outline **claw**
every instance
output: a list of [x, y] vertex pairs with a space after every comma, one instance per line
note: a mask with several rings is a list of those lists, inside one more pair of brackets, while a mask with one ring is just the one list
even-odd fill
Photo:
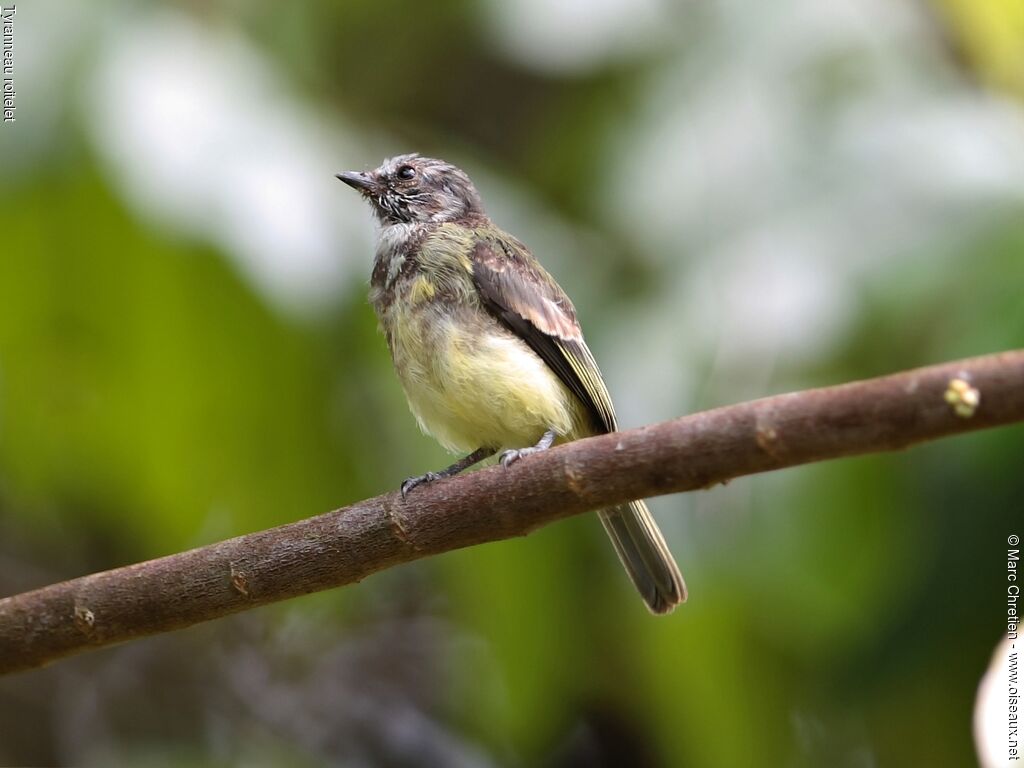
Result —
[[483, 446], [443, 470], [427, 472], [423, 475], [408, 478], [401, 484], [400, 489], [403, 500], [409, 492], [421, 484], [432, 482], [436, 480], [451, 477], [460, 473], [469, 467], [493, 455], [495, 449]]
[[399, 490], [404, 500], [409, 492], [420, 485], [434, 481], [442, 477], [438, 472], [428, 472], [422, 475], [409, 478], [402, 482]]
[[531, 454], [541, 452], [547, 450], [554, 442], [556, 435], [554, 429], [548, 429], [535, 446], [516, 449], [510, 449], [503, 452], [500, 457], [500, 463], [506, 469], [520, 459]]
[[536, 447], [530, 447], [519, 449], [510, 449], [503, 452], [500, 457], [500, 463], [506, 469], [514, 463], [525, 456], [538, 451]]

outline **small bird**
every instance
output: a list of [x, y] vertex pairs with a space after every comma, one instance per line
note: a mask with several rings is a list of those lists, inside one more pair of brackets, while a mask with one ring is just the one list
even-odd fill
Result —
[[[500, 461], [506, 467], [522, 457], [548, 448], [556, 442], [616, 431], [617, 424], [612, 402], [595, 360], [585, 342], [571, 300], [520, 241], [495, 226], [485, 212], [478, 191], [462, 170], [442, 160], [408, 154], [387, 159], [374, 172], [339, 172], [336, 177], [359, 192], [371, 205], [380, 224], [369, 294], [411, 410], [422, 429], [449, 450], [467, 455], [445, 469], [407, 479], [400, 488], [404, 496], [421, 484], [450, 477], [502, 450]], [[667, 613], [686, 599], [685, 583], [661, 533], [643, 500], [600, 511], [599, 516], [630, 578], [653, 614]]]

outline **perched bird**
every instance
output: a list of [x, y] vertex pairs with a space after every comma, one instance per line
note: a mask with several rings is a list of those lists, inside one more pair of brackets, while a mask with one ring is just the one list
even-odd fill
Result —
[[[463, 171], [445, 161], [409, 154], [388, 159], [375, 171], [338, 173], [337, 178], [360, 192], [371, 204], [380, 224], [369, 294], [412, 412], [422, 429], [451, 451], [468, 455], [443, 470], [408, 479], [402, 485], [403, 496], [420, 484], [452, 476], [502, 450], [501, 463], [506, 466], [523, 456], [546, 449], [554, 443], [617, 430], [613, 405], [593, 355], [585, 343], [571, 300], [520, 241], [495, 226], [485, 212], [477, 190]], [[598, 513], [626, 570], [652, 613], [667, 613], [686, 599], [685, 583], [650, 512], [641, 500]]]

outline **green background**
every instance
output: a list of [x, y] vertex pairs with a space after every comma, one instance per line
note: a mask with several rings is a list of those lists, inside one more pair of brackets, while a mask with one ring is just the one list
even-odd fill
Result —
[[[302, 518], [393, 489], [405, 477], [447, 464], [449, 457], [415, 428], [365, 298], [372, 248], [372, 215], [332, 174], [375, 167], [384, 156], [414, 150], [456, 161], [476, 180], [495, 220], [528, 243], [572, 296], [627, 427], [733, 402], [1020, 346], [1024, 330], [1024, 13], [1016, 3], [667, 3], [542, 4], [483, 1], [432, 3], [21, 4], [14, 22], [17, 123], [0, 125], [0, 591], [3, 595]], [[806, 466], [652, 504], [691, 587], [691, 602], [664, 620], [645, 613], [592, 516], [568, 520], [521, 539], [482, 546], [387, 571], [358, 584], [0, 679], [0, 765], [774, 766], [974, 765], [971, 723], [976, 688], [1003, 630], [1006, 537], [1022, 527], [1024, 433], [1017, 427], [946, 440], [904, 452]]]

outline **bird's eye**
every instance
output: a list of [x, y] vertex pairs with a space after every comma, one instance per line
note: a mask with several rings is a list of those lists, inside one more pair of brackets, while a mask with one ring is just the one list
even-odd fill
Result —
[[409, 165], [403, 165], [397, 170], [396, 177], [402, 180], [411, 180], [415, 175], [415, 169]]

